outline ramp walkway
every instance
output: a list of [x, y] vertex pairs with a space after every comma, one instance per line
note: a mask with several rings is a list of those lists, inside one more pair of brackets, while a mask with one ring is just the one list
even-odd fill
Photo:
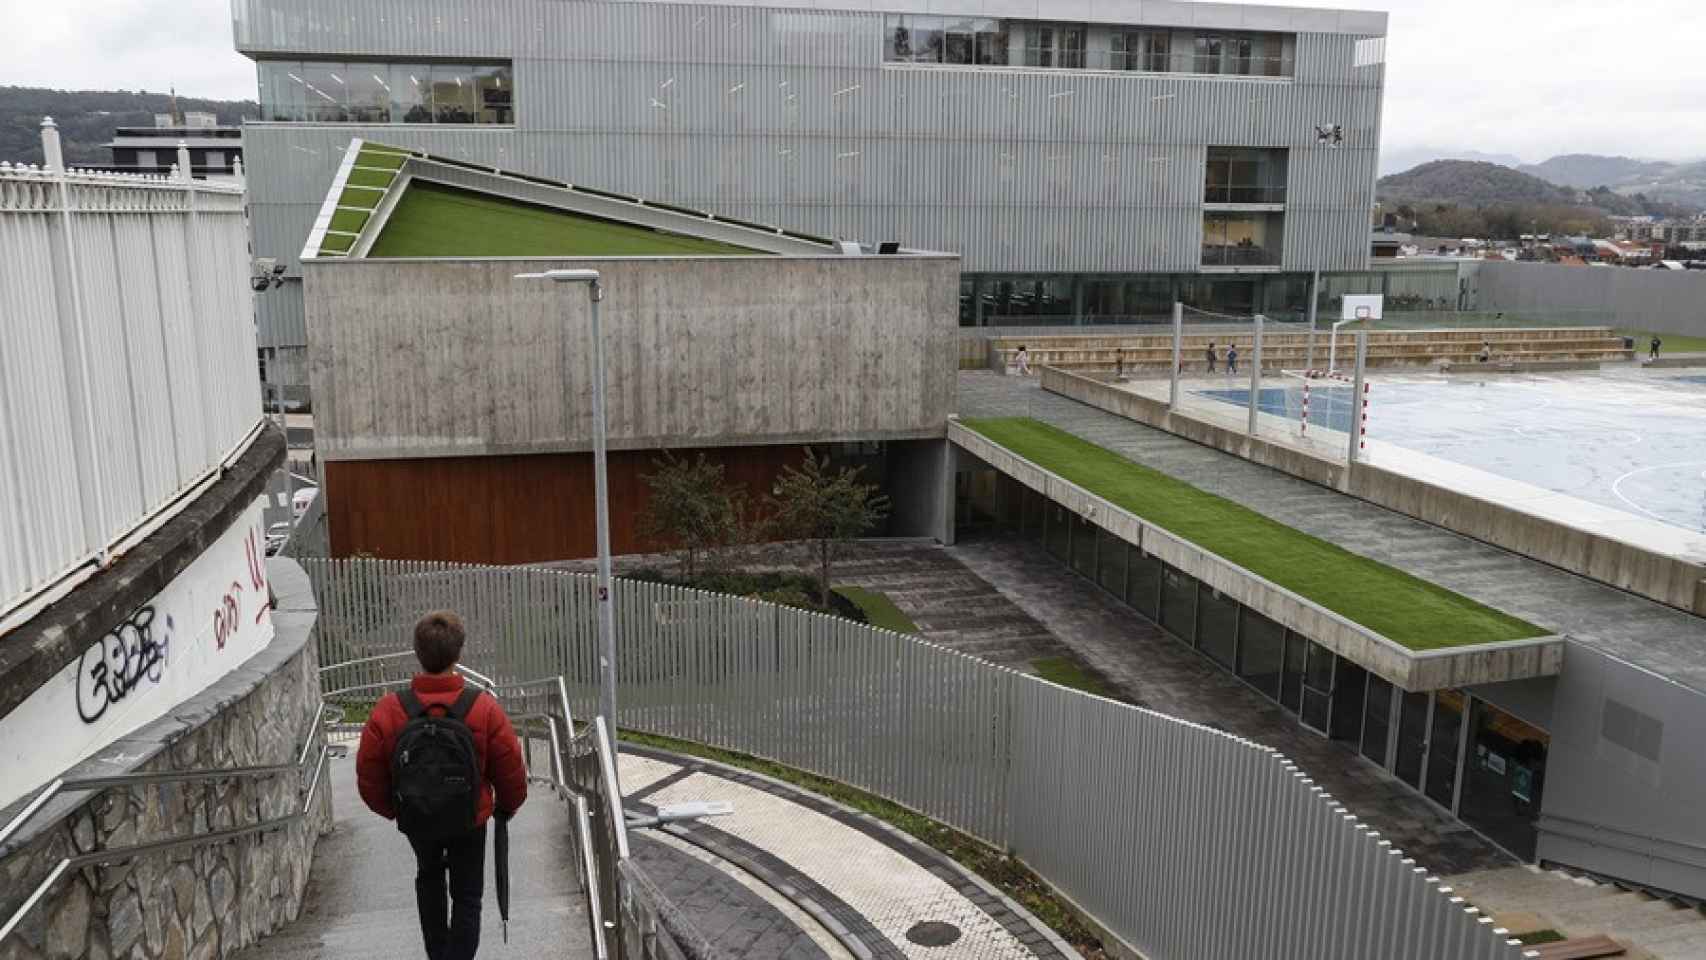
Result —
[[[318, 960], [324, 958], [391, 960], [424, 955], [413, 887], [414, 858], [405, 839], [390, 822], [372, 814], [359, 799], [354, 778], [354, 744], [347, 755], [330, 761], [335, 828], [319, 841], [301, 911], [294, 924], [234, 956], [246, 960]], [[504, 942], [499, 921], [488, 839], [481, 958], [592, 960], [594, 954], [578, 877], [570, 817], [565, 805], [548, 790], [537, 787], [510, 826], [511, 918], [508, 944]]]

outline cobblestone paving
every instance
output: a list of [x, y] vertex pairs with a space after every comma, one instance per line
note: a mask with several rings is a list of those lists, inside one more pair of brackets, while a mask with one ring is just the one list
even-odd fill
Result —
[[1440, 585], [1561, 634], [1565, 634], [1698, 689], [1706, 690], [1706, 659], [1699, 655], [1702, 619], [1473, 540], [1135, 422], [1041, 390], [1034, 380], [977, 372], [962, 372], [959, 379], [961, 416], [1031, 416], [1284, 523]]
[[[878, 960], [1064, 960], [1071, 950], [932, 850], [866, 817], [769, 780], [712, 764], [688, 763], [679, 774], [654, 778], [663, 755], [648, 751], [646, 758], [625, 747], [621, 760], [623, 779], [654, 777], [650, 791], [631, 791], [631, 802], [648, 807], [702, 800], [731, 802], [734, 813], [672, 830], [755, 874], [777, 889], [790, 890], [814, 903], [813, 912], [839, 933], [856, 939], [865, 953]], [[928, 921], [947, 922], [959, 930], [958, 938], [946, 946], [922, 947], [905, 936], [917, 924]]]

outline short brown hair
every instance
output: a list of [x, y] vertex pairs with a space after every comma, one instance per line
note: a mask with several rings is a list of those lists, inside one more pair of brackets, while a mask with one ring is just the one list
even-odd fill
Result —
[[429, 612], [417, 622], [414, 632], [414, 650], [423, 670], [429, 673], [442, 673], [458, 662], [464, 644], [465, 634], [463, 623], [458, 615], [448, 609]]

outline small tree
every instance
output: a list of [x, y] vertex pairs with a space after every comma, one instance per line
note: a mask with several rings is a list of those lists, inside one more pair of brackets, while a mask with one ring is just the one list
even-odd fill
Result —
[[723, 465], [709, 461], [702, 452], [691, 462], [677, 458], [666, 450], [663, 459], [654, 460], [657, 471], [642, 478], [653, 492], [649, 504], [639, 519], [640, 532], [648, 538], [673, 545], [684, 577], [690, 581], [698, 574], [701, 554], [713, 563], [723, 550], [739, 540], [743, 532], [743, 517], [746, 499], [744, 490], [725, 482]]
[[827, 458], [820, 459], [808, 446], [801, 468], [786, 467], [775, 485], [771, 501], [772, 522], [783, 537], [810, 541], [816, 554], [821, 606], [828, 608], [831, 583], [831, 566], [839, 544], [864, 535], [889, 513], [889, 499], [874, 484], [861, 482], [862, 467], [832, 469]]

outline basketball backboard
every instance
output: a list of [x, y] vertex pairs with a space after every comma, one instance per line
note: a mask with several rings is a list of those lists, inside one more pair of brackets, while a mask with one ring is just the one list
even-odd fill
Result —
[[1364, 320], [1383, 320], [1383, 295], [1378, 294], [1360, 295], [1346, 294], [1343, 299], [1341, 320], [1347, 321]]

